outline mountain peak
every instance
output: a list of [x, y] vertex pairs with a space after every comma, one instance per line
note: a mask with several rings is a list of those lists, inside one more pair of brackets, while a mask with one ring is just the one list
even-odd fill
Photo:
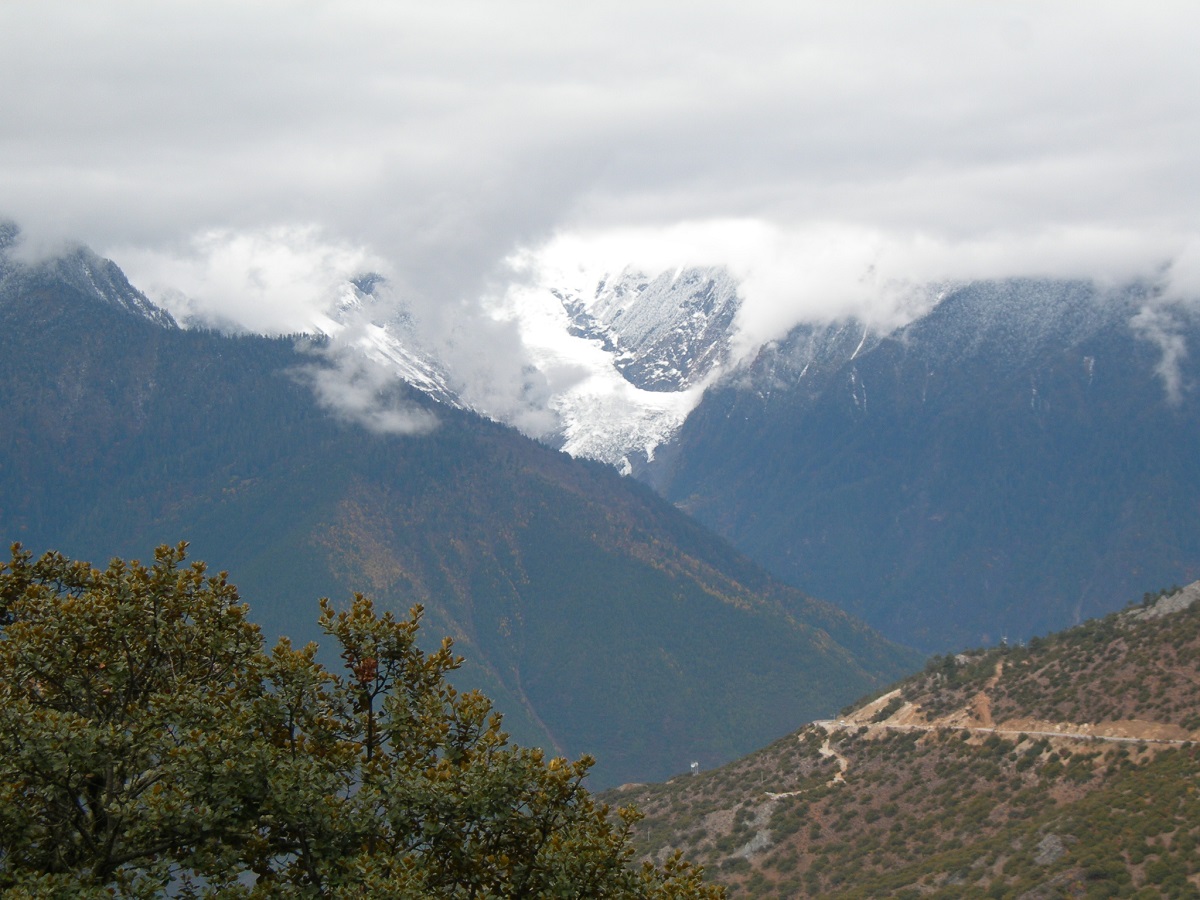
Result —
[[155, 304], [131, 284], [121, 269], [111, 260], [103, 258], [81, 243], [59, 253], [30, 261], [17, 258], [13, 252], [18, 245], [21, 233], [19, 226], [11, 220], [0, 220], [0, 288], [36, 289], [51, 285], [68, 287], [82, 297], [103, 303], [166, 328], [177, 328], [177, 324], [169, 312]]
[[614, 364], [629, 383], [642, 390], [668, 392], [685, 390], [702, 382], [716, 368], [728, 360], [733, 321], [740, 305], [736, 281], [722, 268], [679, 268], [651, 276], [630, 266], [613, 278], [600, 279], [591, 298], [571, 292], [556, 292], [571, 320], [572, 334], [598, 340], [614, 353]]

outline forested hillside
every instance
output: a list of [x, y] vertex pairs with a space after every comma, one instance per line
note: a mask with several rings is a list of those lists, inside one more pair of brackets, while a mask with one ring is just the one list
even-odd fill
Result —
[[1017, 280], [968, 284], [951, 290], [930, 313], [891, 335], [874, 334], [864, 323], [829, 329], [798, 328], [785, 342], [765, 348], [753, 366], [708, 392], [671, 447], [645, 475], [672, 499], [786, 582], [837, 603], [890, 636], [932, 652], [1046, 633], [1119, 608], [1127, 596], [1200, 577], [1200, 407], [1197, 317], [1189, 303], [1170, 304], [1142, 284], [1109, 290], [1088, 282]]
[[422, 435], [379, 435], [337, 419], [315, 405], [304, 373], [322, 362], [290, 341], [181, 330], [110, 298], [86, 273], [97, 270], [97, 259], [84, 255], [36, 267], [7, 263], [0, 297], [0, 539], [100, 562], [113, 555], [144, 559], [159, 543], [189, 540], [194, 554], [231, 573], [269, 634], [287, 634], [300, 643], [315, 636], [316, 599], [362, 591], [393, 611], [424, 603], [428, 638], [450, 635], [471, 663], [459, 678], [487, 689], [520, 740], [572, 756], [597, 755], [596, 783], [663, 777], [697, 759], [708, 765], [731, 758], [904, 672], [914, 657], [835, 609], [782, 586], [648, 490], [598, 464], [576, 461], [477, 416], [443, 407], [394, 385], [397, 398], [436, 417], [437, 427]]

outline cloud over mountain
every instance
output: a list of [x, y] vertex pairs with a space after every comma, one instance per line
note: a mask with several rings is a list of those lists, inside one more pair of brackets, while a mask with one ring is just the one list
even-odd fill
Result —
[[470, 0], [417, 9], [357, 1], [332, 6], [218, 2], [76, 4], [54, 0], [0, 7], [0, 182], [3, 212], [23, 223], [31, 247], [69, 235], [116, 259], [172, 309], [261, 331], [288, 331], [307, 321], [361, 263], [390, 276], [397, 296], [475, 364], [476, 388], [518, 407], [529, 390], [520, 341], [495, 327], [494, 304], [518, 278], [505, 261], [520, 253], [540, 255], [574, 242], [582, 265], [628, 238], [666, 265], [723, 265], [745, 284], [741, 342], [747, 351], [800, 318], [846, 313], [899, 322], [921, 309], [919, 286], [929, 280], [1011, 276], [1110, 277], [1166, 273], [1168, 288], [1194, 286], [1200, 232], [1194, 146], [1200, 146], [1199, 62], [1191, 42], [1199, 14], [1186, 4], [1063, 6], [926, 2], [843, 7], [752, 2], [729, 7], [623, 2], [568, 7], [532, 0], [498, 6]]

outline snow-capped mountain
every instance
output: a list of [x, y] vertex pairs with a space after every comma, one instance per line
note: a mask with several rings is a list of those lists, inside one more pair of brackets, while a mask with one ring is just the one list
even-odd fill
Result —
[[[759, 746], [797, 722], [816, 717], [892, 679], [918, 662], [846, 615], [778, 584], [666, 502], [602, 466], [583, 464], [465, 411], [437, 405], [360, 366], [365, 392], [380, 391], [438, 419], [439, 425], [411, 437], [345, 426], [317, 406], [304, 372], [325, 365], [350, 373], [353, 359], [320, 360], [285, 338], [162, 327], [80, 289], [89, 276], [68, 266], [64, 282], [45, 277], [30, 289], [9, 279], [0, 288], [0, 524], [7, 541], [19, 540], [35, 554], [51, 548], [102, 564], [114, 555], [140, 559], [157, 544], [187, 539], [196, 557], [232, 572], [268, 636], [320, 639], [314, 598], [367, 591], [382, 611], [424, 605], [423, 636], [451, 635], [467, 662], [455, 674], [457, 687], [485, 689], [522, 743], [574, 757], [593, 752], [603, 760], [588, 777], [602, 786], [669, 776], [694, 759], [709, 767]], [[345, 294], [338, 337], [315, 343], [335, 354], [343, 335], [375, 335], [361, 347], [385, 354], [406, 331], [381, 307], [385, 285], [358, 278]], [[638, 703], [629, 702], [629, 684], [639, 686]], [[414, 359], [404, 347], [398, 362]]]
[[[724, 369], [738, 301], [734, 284], [722, 270], [686, 270], [649, 277], [628, 271], [589, 285], [586, 291], [538, 287], [512, 293], [497, 317], [509, 319], [523, 340], [524, 366], [531, 386], [530, 397], [508, 398], [512, 385], [493, 391], [475, 384], [446, 357], [438, 335], [432, 336], [383, 277], [370, 272], [344, 282], [324, 313], [313, 316], [307, 330], [328, 340], [320, 349], [334, 364], [331, 379], [341, 364], [348, 378], [359, 378], [364, 370], [352, 360], [355, 356], [375, 367], [379, 378], [394, 378], [446, 405], [470, 410], [513, 425], [569, 453], [606, 462], [628, 474], [677, 432], [707, 386]], [[15, 223], [0, 221], [0, 279], [9, 284], [65, 283], [82, 294], [169, 328], [179, 327], [170, 312], [133, 287], [117, 265], [82, 246], [29, 263], [14, 251], [21, 235]], [[239, 330], [236, 322], [216, 322], [184, 316], [185, 326]], [[193, 306], [183, 298], [178, 308], [186, 310]], [[523, 420], [516, 414], [534, 408]]]
[[[539, 274], [494, 299], [487, 338], [466, 334], [479, 322], [441, 322], [433, 329], [377, 275], [349, 280], [311, 329], [326, 336], [325, 405], [396, 401], [398, 380], [442, 402], [505, 422], [571, 454], [603, 461], [650, 484], [767, 568], [801, 589], [838, 601], [891, 635], [933, 649], [1030, 634], [1110, 609], [1135, 594], [1200, 576], [1200, 388], [1200, 321], [1195, 304], [1168, 303], [1144, 283], [1108, 290], [1085, 281], [1011, 280], [930, 287], [924, 314], [894, 330], [853, 318], [801, 323], [783, 337], [750, 350], [741, 317], [749, 312], [734, 278], [720, 268], [653, 271], [617, 268], [612, 273]], [[16, 228], [0, 222], [0, 284], [30, 302], [49, 282], [175, 330], [175, 321], [127, 282], [117, 266], [80, 247], [41, 262], [21, 254]], [[498, 372], [494, 391], [479, 382]]]
[[356, 352], [416, 389], [445, 404], [469, 410], [528, 431], [512, 412], [530, 403], [542, 405], [554, 424], [530, 434], [573, 455], [605, 462], [628, 474], [677, 432], [727, 358], [737, 297], [733, 281], [721, 270], [695, 270], [648, 277], [629, 272], [601, 280], [584, 291], [537, 286], [510, 292], [497, 318], [508, 320], [520, 334], [530, 381], [545, 382], [532, 401], [508, 398], [473, 383], [438, 354], [438, 345], [381, 276], [369, 273], [345, 283], [328, 313], [313, 318], [312, 331], [328, 337], [338, 353]]
[[567, 290], [553, 290], [571, 319], [570, 333], [599, 341], [613, 356], [614, 365], [631, 384], [646, 391], [678, 392], [701, 383], [715, 369], [728, 362], [734, 319], [740, 304], [735, 281], [723, 269], [679, 269], [653, 277], [636, 270], [627, 269], [612, 279], [601, 279], [590, 297]]
[[727, 381], [741, 390], [749, 391], [764, 399], [777, 391], [801, 388], [814, 395], [824, 388], [830, 375], [863, 354], [868, 353], [884, 338], [884, 334], [855, 318], [830, 323], [802, 324], [791, 330], [785, 338], [767, 344], [760, 348], [752, 360], [731, 373]]
[[[720, 384], [766, 402], [778, 391], [813, 401], [830, 390], [835, 375], [839, 383], [834, 390], [848, 407], [860, 409], [870, 400], [856, 361], [866, 361], [884, 342], [911, 349], [911, 356], [920, 356], [926, 368], [926, 382], [937, 373], [942, 376], [978, 357], [987, 357], [989, 363], [1018, 369], [1057, 347], [1076, 345], [1105, 328], [1129, 329], [1145, 333], [1147, 321], [1136, 319], [1141, 303], [1148, 298], [1144, 289], [1133, 288], [1101, 295], [1093, 284], [1079, 281], [1005, 280], [944, 287], [934, 290], [930, 311], [899, 329], [884, 331], [854, 318], [827, 323], [800, 323], [783, 338], [760, 347], [753, 359], [731, 371]], [[929, 385], [923, 382], [920, 389], [926, 395]]]
[[546, 403], [560, 422], [555, 434], [542, 436], [570, 454], [604, 461], [627, 473], [654, 457], [659, 447], [671, 440], [710, 384], [728, 368], [739, 300], [735, 281], [722, 269], [679, 269], [652, 275], [630, 268], [573, 284], [555, 283], [513, 289], [505, 298], [505, 315], [517, 323], [534, 367], [549, 375], [553, 389]]
[[948, 367], [983, 354], [1010, 367], [1024, 366], [1050, 348], [1077, 345], [1106, 328], [1127, 326], [1142, 303], [1150, 299], [1146, 287], [1135, 285], [1106, 291], [1087, 281], [1012, 279], [961, 285], [945, 290], [939, 302], [930, 312], [897, 332], [893, 339], [903, 344], [919, 344], [932, 364]]
[[1085, 281], [1010, 280], [951, 286], [930, 313], [887, 335], [874, 334], [860, 324], [796, 328], [785, 340], [763, 347], [754, 362], [711, 387], [670, 446], [639, 475], [769, 569], [797, 586], [842, 603], [887, 633], [930, 650], [1022, 637], [1111, 610], [1147, 590], [1193, 579], [1200, 570], [1200, 532], [1193, 510], [1200, 507], [1200, 374], [1197, 368], [1200, 320], [1190, 304], [1168, 303], [1143, 284], [1105, 290]]
[[932, 649], [1029, 634], [1110, 609], [1126, 595], [1200, 573], [1200, 530], [1159, 521], [1162, 508], [1180, 523], [1199, 483], [1200, 417], [1193, 415], [1199, 376], [1187, 351], [1200, 339], [1192, 314], [1163, 302], [1145, 284], [1105, 290], [1085, 281], [1013, 280], [928, 286], [919, 298], [924, 314], [895, 329], [856, 319], [804, 322], [745, 357], [737, 282], [721, 269], [627, 270], [523, 285], [508, 292], [500, 313], [519, 329], [529, 363], [547, 382], [544, 402], [559, 424], [541, 438], [574, 455], [597, 459], [644, 480], [792, 584], [839, 601], [891, 634]]
[[113, 261], [102, 258], [84, 246], [75, 246], [54, 256], [26, 261], [15, 254], [20, 235], [19, 227], [13, 222], [0, 220], [0, 287], [14, 287], [33, 290], [40, 284], [52, 283], [67, 286], [85, 296], [150, 320], [165, 327], [178, 327], [171, 314], [150, 300], [130, 283], [122, 271]]
[[368, 359], [384, 367], [405, 383], [445, 404], [459, 408], [467, 407], [451, 386], [449, 373], [433, 353], [424, 347], [417, 325], [410, 312], [392, 302], [382, 303], [378, 295], [387, 290], [387, 279], [375, 273], [365, 273], [345, 283], [330, 314], [318, 316], [312, 324], [315, 331], [334, 340], [339, 348], [360, 352]]

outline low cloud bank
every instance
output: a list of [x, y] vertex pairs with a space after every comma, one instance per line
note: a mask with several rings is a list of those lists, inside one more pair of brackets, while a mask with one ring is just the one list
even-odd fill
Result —
[[[787, 227], [749, 218], [696, 220], [668, 226], [567, 231], [508, 255], [475, 295], [437, 297], [393, 276], [396, 266], [375, 250], [333, 237], [312, 226], [279, 227], [252, 232], [207, 231], [173, 251], [132, 250], [118, 259], [137, 283], [181, 321], [273, 334], [320, 331], [332, 336], [324, 350], [326, 364], [311, 381], [320, 402], [377, 431], [419, 433], [433, 426], [428, 414], [395, 405], [386, 388], [396, 371], [383, 356], [363, 357], [362, 328], [382, 329], [439, 364], [448, 390], [472, 407], [538, 438], [561, 434], [564, 426], [554, 401], [586, 378], [595, 365], [570, 356], [588, 350], [581, 344], [546, 340], [546, 332], [562, 325], [549, 310], [536, 325], [528, 321], [530, 291], [594, 291], [600, 280], [632, 267], [651, 275], [684, 267], [724, 267], [739, 283], [743, 303], [735, 323], [734, 358], [744, 360], [800, 323], [822, 324], [852, 317], [889, 331], [927, 312], [943, 287], [975, 280], [1026, 277], [1089, 280], [1109, 287], [1138, 280], [1153, 285], [1158, 299], [1130, 324], [1163, 352], [1159, 371], [1169, 400], [1179, 401], [1179, 362], [1188, 351], [1171, 308], [1200, 305], [1200, 238], [1096, 227], [1059, 228], [958, 238], [916, 231], [888, 231], [835, 222]], [[350, 314], [343, 307], [351, 281], [367, 271], [385, 274], [371, 295], [369, 307]]]
[[436, 416], [406, 400], [394, 374], [362, 354], [340, 346], [310, 345], [309, 349], [321, 358], [321, 362], [301, 369], [298, 374], [312, 389], [319, 404], [342, 419], [362, 426], [375, 433], [420, 435], [433, 431], [438, 423]]
[[112, 253], [133, 282], [180, 320], [209, 326], [239, 328], [250, 332], [274, 335], [310, 331], [317, 317], [328, 312], [350, 279], [366, 271], [387, 271], [386, 262], [366, 249], [328, 236], [319, 228], [311, 224], [278, 226], [254, 230], [213, 229], [202, 231], [180, 246], [160, 248], [138, 247], [117, 248]]
[[1200, 241], [1144, 231], [1079, 227], [956, 238], [918, 231], [892, 232], [839, 223], [810, 224], [789, 228], [749, 219], [690, 222], [663, 229], [619, 229], [589, 233], [561, 234], [540, 246], [512, 256], [513, 267], [547, 287], [565, 285], [579, 291], [630, 265], [652, 274], [683, 266], [722, 266], [738, 280], [743, 304], [736, 323], [738, 355], [747, 356], [802, 323], [825, 323], [854, 316], [884, 330], [899, 327], [928, 311], [940, 286], [980, 280], [1015, 278], [1081, 279], [1109, 287], [1139, 280], [1155, 283], [1165, 295], [1184, 303], [1200, 298]]

